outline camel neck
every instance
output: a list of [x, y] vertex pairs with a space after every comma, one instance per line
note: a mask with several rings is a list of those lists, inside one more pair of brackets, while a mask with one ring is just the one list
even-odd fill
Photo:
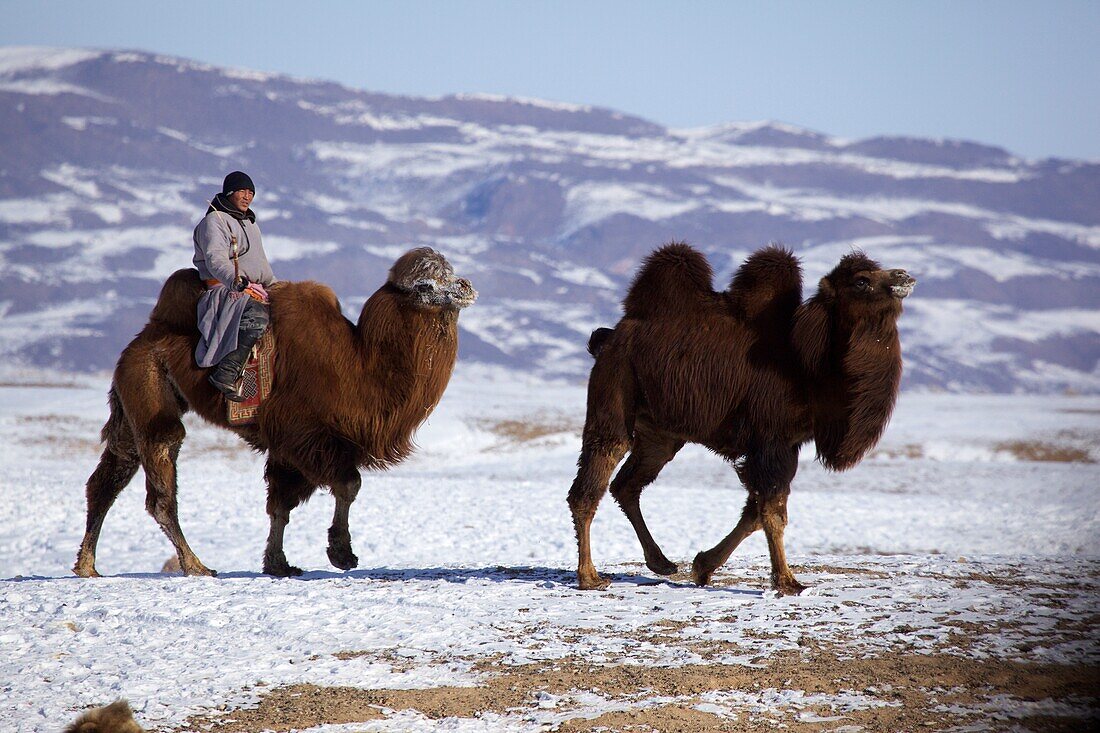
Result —
[[839, 349], [810, 382], [815, 441], [819, 457], [826, 467], [835, 470], [844, 470], [853, 466], [876, 444], [888, 424], [896, 399], [902, 371], [900, 343], [895, 324], [888, 328], [858, 329], [837, 338]]

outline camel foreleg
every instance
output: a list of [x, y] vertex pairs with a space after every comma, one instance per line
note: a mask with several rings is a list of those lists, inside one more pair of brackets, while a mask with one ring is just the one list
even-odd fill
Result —
[[357, 470], [352, 469], [344, 480], [331, 486], [335, 500], [335, 506], [332, 524], [328, 532], [329, 543], [327, 550], [328, 557], [333, 566], [343, 570], [349, 570], [358, 566], [358, 559], [352, 550], [349, 523], [349, 514], [351, 505], [354, 501], [361, 487], [361, 478]]
[[781, 595], [798, 595], [807, 588], [796, 580], [787, 563], [784, 545], [784, 533], [787, 522], [787, 502], [791, 483], [797, 471], [798, 446], [786, 446], [768, 445], [748, 455], [738, 473], [748, 489], [756, 494], [759, 504], [760, 523], [766, 535], [771, 563], [771, 585]]
[[771, 563], [771, 585], [781, 596], [798, 595], [808, 588], [796, 580], [787, 563], [784, 546], [784, 532], [787, 521], [787, 500], [789, 493], [789, 488], [779, 494], [771, 496], [764, 502], [761, 512], [763, 528], [767, 539]]
[[303, 573], [301, 569], [288, 563], [284, 550], [284, 531], [289, 521], [291, 511], [310, 496], [315, 489], [298, 470], [273, 461], [269, 457], [265, 470], [265, 476], [268, 486], [267, 511], [269, 515], [270, 527], [263, 559], [263, 570], [265, 574], [281, 577], [299, 576]]

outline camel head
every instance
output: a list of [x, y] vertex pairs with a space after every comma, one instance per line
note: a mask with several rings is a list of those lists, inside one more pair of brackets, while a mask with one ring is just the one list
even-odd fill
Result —
[[408, 296], [410, 300], [417, 308], [435, 310], [460, 310], [472, 304], [479, 296], [468, 279], [456, 277], [453, 268], [443, 255], [428, 247], [421, 247], [409, 251], [400, 257], [391, 268], [388, 280], [395, 288]]
[[859, 250], [843, 257], [838, 265], [820, 281], [817, 293], [797, 309], [792, 335], [793, 344], [806, 374], [812, 381], [814, 438], [820, 461], [830, 470], [844, 470], [853, 466], [876, 444], [888, 421], [896, 398], [902, 371], [901, 351], [896, 322], [902, 311], [902, 300], [911, 293], [916, 282], [906, 271], [898, 269], [885, 270]]
[[913, 291], [917, 280], [902, 269], [882, 269], [880, 265], [860, 251], [856, 250], [844, 256], [836, 267], [820, 281], [818, 296], [832, 301], [833, 307], [853, 318], [860, 319], [880, 313], [898, 316], [901, 312], [901, 301]]
[[881, 326], [892, 329], [902, 310], [902, 300], [911, 293], [917, 281], [903, 269], [884, 269], [861, 251], [856, 250], [844, 256], [836, 267], [820, 280], [817, 294], [797, 309], [792, 337], [804, 368], [811, 375], [816, 375], [821, 368], [836, 326], [849, 331], [858, 326], [875, 328]]

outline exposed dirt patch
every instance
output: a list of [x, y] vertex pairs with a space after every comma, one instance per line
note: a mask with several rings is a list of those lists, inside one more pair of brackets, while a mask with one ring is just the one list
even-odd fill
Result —
[[[603, 714], [591, 719], [575, 719], [564, 722], [557, 730], [566, 733], [579, 733], [583, 731], [616, 731], [646, 733], [653, 731], [665, 733], [708, 733], [712, 731], [736, 731], [751, 730], [735, 719], [723, 718], [713, 713], [677, 704], [649, 706], [644, 709], [612, 712]], [[770, 724], [767, 730], [774, 730], [776, 725]]]
[[0, 388], [15, 388], [19, 389], [34, 388], [78, 388], [87, 386], [74, 381], [17, 381], [5, 380], [0, 382]]
[[[46, 448], [55, 452], [98, 452], [102, 447], [99, 436], [102, 423], [69, 415], [44, 414], [42, 415], [20, 415], [15, 418], [16, 425], [32, 427], [29, 435], [21, 434], [14, 439], [21, 445], [39, 448]], [[49, 432], [44, 432], [42, 428], [47, 428]]]
[[99, 453], [103, 445], [98, 439], [98, 433], [95, 438], [84, 438], [68, 435], [34, 436], [36, 437], [19, 438], [18, 443], [24, 446], [40, 448], [46, 448], [52, 451], [66, 453]]
[[881, 457], [892, 459], [919, 459], [924, 457], [924, 450], [922, 446], [918, 444], [905, 444], [905, 445], [893, 447], [880, 447], [876, 449], [871, 453], [870, 458]]
[[[845, 659], [834, 650], [806, 649], [759, 660], [760, 668], [723, 664], [653, 667], [638, 665], [595, 666], [575, 657], [555, 662], [505, 667], [483, 660], [477, 667], [487, 671], [481, 686], [404, 690], [367, 690], [299, 685], [271, 690], [257, 707], [216, 717], [196, 718], [178, 730], [235, 733], [265, 729], [278, 731], [382, 719], [393, 711], [414, 710], [431, 719], [472, 718], [489, 713], [557, 727], [560, 731], [628, 730], [647, 731], [773, 730], [778, 722], [793, 730], [834, 730], [841, 725], [859, 725], [869, 732], [938, 728], [990, 719], [992, 715], [1012, 715], [1012, 701], [1054, 701], [1057, 712], [1013, 720], [1031, 730], [1066, 730], [1100, 718], [1096, 692], [1100, 687], [1100, 667], [1084, 665], [1045, 665], [993, 660], [976, 660], [954, 655], [889, 655], [867, 659]], [[592, 694], [604, 700], [598, 708], [591, 705]], [[584, 706], [577, 697], [588, 692]]]
[[1078, 447], [1035, 440], [1027, 441], [1008, 441], [995, 444], [994, 448], [998, 451], [1010, 453], [1017, 458], [1024, 461], [1071, 463], [1095, 463], [1089, 451]]
[[1036, 598], [1054, 598], [1068, 591], [1096, 590], [1098, 576], [1086, 570], [1079, 580], [1067, 580], [1060, 578], [1043, 581], [1032, 577], [1014, 577], [1006, 575], [997, 575], [976, 570], [955, 575], [924, 571], [916, 574], [918, 576], [959, 584], [969, 585], [978, 582], [1004, 589], [1036, 590], [1040, 589], [1052, 592], [1047, 594], [1035, 593]]
[[797, 576], [798, 572], [817, 574], [826, 574], [842, 576], [861, 576], [876, 579], [891, 579], [891, 574], [881, 570], [862, 567], [845, 567], [833, 565], [808, 563], [801, 566], [793, 566], [792, 570]]
[[78, 417], [70, 415], [46, 414], [42, 415], [21, 415], [16, 418], [17, 424], [23, 424], [61, 426], [74, 426], [89, 425], [96, 424], [91, 421]]
[[536, 443], [552, 436], [567, 433], [579, 436], [583, 425], [574, 418], [565, 416], [546, 413], [541, 413], [521, 420], [511, 419], [498, 420], [490, 419], [475, 420], [472, 424], [479, 429], [487, 431], [502, 439], [505, 445], [515, 445]]

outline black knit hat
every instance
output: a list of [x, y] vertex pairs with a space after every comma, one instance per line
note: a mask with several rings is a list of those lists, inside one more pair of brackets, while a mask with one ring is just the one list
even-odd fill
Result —
[[222, 195], [227, 195], [235, 191], [245, 189], [251, 190], [255, 195], [255, 187], [252, 180], [248, 175], [241, 171], [233, 171], [226, 176], [223, 183]]

